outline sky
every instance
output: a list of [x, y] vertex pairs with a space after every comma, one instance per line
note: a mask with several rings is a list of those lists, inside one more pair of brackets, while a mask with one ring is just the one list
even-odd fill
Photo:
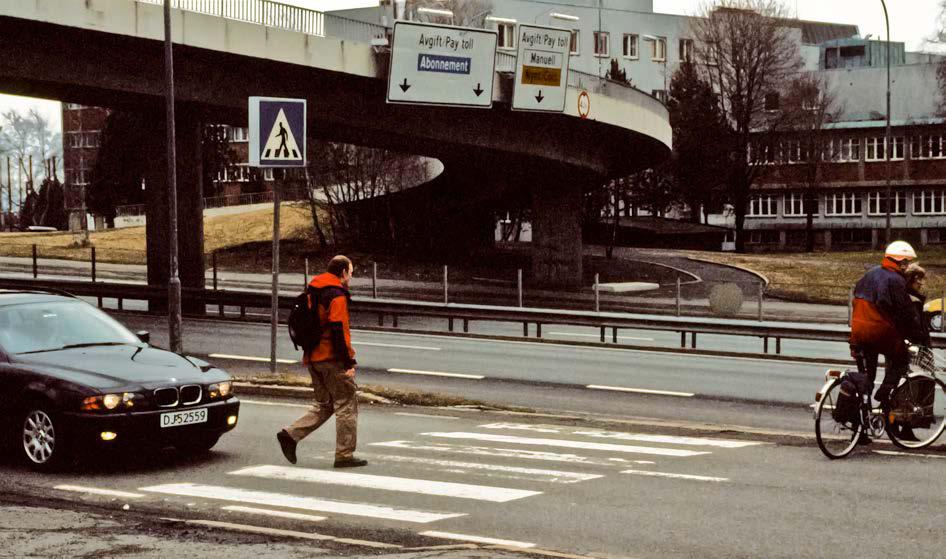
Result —
[[[858, 25], [862, 36], [869, 34], [883, 38], [885, 34], [883, 11], [880, 0], [783, 0], [791, 11], [797, 10], [797, 14], [800, 19], [854, 24]], [[928, 45], [927, 40], [935, 32], [940, 11], [938, 7], [942, 0], [888, 0], [891, 40], [905, 42], [908, 51], [931, 50], [943, 50], [935, 45]], [[35, 107], [49, 117], [54, 129], [58, 129], [61, 121], [59, 102], [43, 101], [0, 94], [0, 113], [12, 108], [25, 112], [31, 107]], [[282, 2], [324, 11], [372, 6], [378, 6], [377, 0], [281, 0]], [[653, 0], [655, 12], [692, 15], [700, 12], [704, 0]], [[493, 0], [494, 5], [500, 5], [504, 0]]]

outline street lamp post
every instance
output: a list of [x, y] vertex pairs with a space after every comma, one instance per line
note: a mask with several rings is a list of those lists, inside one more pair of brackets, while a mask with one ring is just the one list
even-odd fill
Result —
[[178, 248], [177, 196], [176, 179], [176, 153], [174, 91], [173, 56], [170, 17], [170, 0], [164, 0], [165, 70], [166, 104], [167, 166], [167, 173], [169, 225], [169, 253], [170, 267], [168, 285], [168, 304], [169, 342], [170, 350], [176, 353], [183, 353], [181, 334], [181, 285], [179, 277]]
[[886, 99], [886, 120], [885, 143], [886, 187], [886, 217], [885, 240], [888, 245], [891, 241], [891, 212], [892, 198], [891, 175], [891, 102], [891, 89], [890, 66], [891, 55], [890, 46], [890, 37], [888, 13], [885, 0], [881, 0], [882, 6], [884, 11], [886, 30], [886, 70], [887, 76]]

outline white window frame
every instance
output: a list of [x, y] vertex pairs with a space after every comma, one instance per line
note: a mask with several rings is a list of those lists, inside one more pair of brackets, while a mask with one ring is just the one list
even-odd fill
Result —
[[610, 57], [610, 33], [605, 31], [593, 31], [594, 45], [594, 56], [599, 57]]
[[651, 94], [653, 97], [666, 104], [668, 99], [667, 95], [667, 91], [662, 89], [654, 89]]
[[[887, 148], [885, 137], [881, 136], [879, 137], [869, 137], [866, 139], [865, 160], [870, 162], [885, 161], [885, 156]], [[893, 136], [892, 139], [891, 161], [899, 161], [904, 159], [904, 136]]]
[[517, 36], [516, 29], [516, 23], [508, 22], [497, 22], [496, 29], [498, 34], [497, 41], [497, 48], [503, 50], [514, 50], [517, 48], [516, 41]]
[[634, 34], [624, 33], [622, 40], [622, 53], [624, 58], [636, 60], [639, 59], [639, 34]]
[[693, 51], [693, 39], [681, 38], [679, 41], [679, 45], [680, 51], [679, 53], [681, 62], [686, 61], [692, 61]]
[[[913, 194], [913, 215], [942, 215], [946, 214], [946, 190], [935, 189], [916, 191]], [[939, 208], [937, 211], [937, 201]]]
[[[886, 215], [886, 208], [882, 206], [882, 202], [886, 201], [886, 191], [877, 191], [868, 193], [868, 216], [879, 216]], [[891, 210], [891, 215], [896, 216], [901, 216], [906, 215], [907, 201], [907, 197], [906, 192], [894, 192], [894, 206]]]
[[749, 207], [745, 217], [778, 217], [778, 197], [774, 195], [759, 195], [751, 198], [749, 203]]
[[830, 143], [830, 149], [826, 150], [825, 154], [832, 162], [855, 162], [860, 160], [860, 139], [851, 137], [842, 137], [840, 138], [833, 138]]
[[651, 56], [651, 61], [666, 62], [666, 37], [656, 37], [656, 40], [652, 41]]
[[248, 142], [248, 129], [244, 127], [231, 127], [230, 130], [231, 130], [230, 141], [236, 143], [244, 142]]
[[857, 193], [833, 193], [825, 195], [825, 202], [824, 215], [834, 217], [857, 217], [863, 215], [863, 210], [861, 196]]
[[911, 137], [911, 159], [919, 160], [930, 159], [946, 159], [946, 144], [943, 135], [933, 135], [928, 134], [924, 135], [919, 135]]
[[270, 167], [267, 167], [263, 169], [263, 177], [264, 181], [273, 181], [274, 179], [274, 169]]
[[569, 55], [576, 56], [580, 55], [580, 31], [576, 29], [570, 29], [570, 36]]
[[[784, 216], [787, 217], [803, 217], [807, 216], [805, 205], [805, 193], [791, 193], [784, 194], [783, 208]], [[812, 200], [811, 204], [815, 205], [813, 213], [814, 216], [818, 216], [817, 200]]]

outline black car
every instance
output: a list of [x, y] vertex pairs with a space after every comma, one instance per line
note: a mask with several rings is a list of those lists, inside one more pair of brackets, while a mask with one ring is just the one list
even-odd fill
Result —
[[210, 450], [222, 434], [237, 426], [239, 407], [228, 373], [200, 360], [149, 346], [147, 333], [134, 334], [96, 307], [65, 294], [0, 290], [0, 422], [13, 449], [34, 469], [45, 470], [64, 464], [75, 452], [124, 444], [154, 443], [174, 447], [188, 453]]

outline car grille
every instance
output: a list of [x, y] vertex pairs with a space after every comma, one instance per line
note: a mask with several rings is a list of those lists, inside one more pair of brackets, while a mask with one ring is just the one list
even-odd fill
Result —
[[198, 385], [185, 385], [180, 388], [180, 405], [190, 405], [198, 403], [201, 399], [202, 393], [202, 388]]
[[179, 401], [179, 395], [177, 387], [169, 387], [167, 388], [159, 388], [154, 391], [155, 402], [158, 407], [173, 407], [177, 405]]

